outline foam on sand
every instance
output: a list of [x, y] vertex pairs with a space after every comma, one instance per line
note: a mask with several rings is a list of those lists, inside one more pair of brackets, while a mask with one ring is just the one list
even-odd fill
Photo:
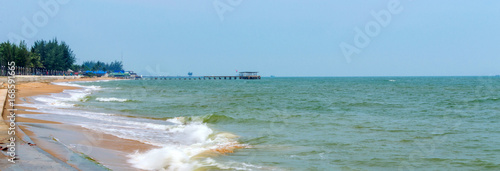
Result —
[[65, 90], [60, 93], [54, 93], [50, 95], [45, 95], [30, 97], [33, 99], [33, 103], [19, 104], [22, 106], [31, 107], [41, 109], [65, 108], [70, 108], [74, 106], [74, 102], [82, 100], [87, 96], [91, 94], [92, 92], [100, 89], [100, 86], [82, 86], [74, 84], [60, 82], [62, 83], [53, 83], [57, 85], [68, 86], [79, 87], [82, 89]]

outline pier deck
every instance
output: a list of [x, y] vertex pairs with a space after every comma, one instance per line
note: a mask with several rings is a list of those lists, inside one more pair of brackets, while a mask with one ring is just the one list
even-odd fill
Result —
[[251, 72], [245, 71], [247, 72], [239, 72], [239, 76], [193, 76], [191, 71], [187, 74], [190, 76], [144, 76], [137, 78], [134, 79], [138, 80], [236, 80], [241, 79], [245, 80], [250, 79], [261, 79], [261, 76], [257, 74], [259, 73], [257, 72]]
[[249, 76], [144, 76], [141, 78], [136, 78], [136, 80], [225, 80], [252, 79], [261, 79], [261, 77], [259, 76], [247, 77]]

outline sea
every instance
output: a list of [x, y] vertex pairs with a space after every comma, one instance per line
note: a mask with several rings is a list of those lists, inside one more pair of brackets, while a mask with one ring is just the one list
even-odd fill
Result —
[[151, 170], [500, 170], [500, 77], [480, 77], [347, 77], [263, 78], [259, 80], [128, 80], [56, 83], [52, 84], [80, 87], [81, 89], [69, 90], [59, 93], [31, 97], [31, 104], [25, 104], [47, 114], [22, 116], [57, 121], [74, 125], [127, 139], [136, 140], [157, 147], [151, 150], [127, 155], [127, 163], [136, 169]]

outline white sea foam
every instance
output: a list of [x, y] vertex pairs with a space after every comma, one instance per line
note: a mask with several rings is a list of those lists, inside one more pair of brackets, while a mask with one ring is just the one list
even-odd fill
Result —
[[[20, 116], [38, 119], [57, 121], [81, 126], [81, 127], [105, 133], [114, 135], [121, 138], [135, 140], [160, 147], [146, 152], [130, 154], [128, 162], [138, 169], [149, 170], [193, 170], [202, 166], [228, 167], [231, 169], [236, 169], [247, 168], [242, 165], [238, 165], [234, 167], [213, 161], [203, 160], [208, 158], [198, 157], [206, 152], [211, 152], [215, 153], [229, 151], [235, 148], [247, 147], [246, 145], [237, 143], [237, 136], [229, 133], [216, 132], [203, 122], [203, 117], [178, 117], [166, 120], [155, 120], [140, 118], [131, 118], [113, 114], [98, 112], [81, 110], [74, 107], [74, 102], [80, 101], [93, 92], [102, 89], [98, 86], [84, 86], [71, 83], [55, 83], [59, 85], [79, 87], [82, 89], [69, 90], [65, 90], [61, 93], [32, 97], [32, 103], [26, 103], [21, 105], [25, 106], [38, 108], [37, 112], [47, 113], [49, 114], [25, 115]], [[97, 98], [98, 101], [125, 101], [128, 99], [110, 98]]]
[[174, 124], [184, 124], [185, 122], [185, 121], [184, 117], [178, 117], [174, 118], [165, 120]]
[[40, 109], [55, 108], [70, 108], [74, 106], [74, 102], [82, 100], [96, 90], [98, 90], [101, 88], [98, 86], [81, 86], [76, 84], [66, 83], [55, 83], [53, 84], [67, 86], [79, 87], [82, 89], [66, 90], [62, 91], [64, 92], [58, 93], [54, 93], [50, 95], [46, 95], [36, 96], [32, 97], [33, 103], [20, 104], [20, 106], [32, 107]]
[[201, 162], [195, 159], [196, 157], [204, 152], [211, 151], [217, 151], [218, 149], [233, 148], [236, 146], [248, 146], [240, 144], [236, 141], [237, 136], [229, 133], [216, 133], [205, 124], [201, 122], [190, 122], [186, 123], [184, 117], [177, 117], [175, 118], [166, 120], [175, 124], [165, 131], [172, 135], [169, 142], [165, 144], [162, 148], [154, 149], [144, 153], [137, 153], [129, 155], [130, 159], [129, 162], [136, 168], [147, 170], [192, 170], [199, 167], [208, 166], [223, 166], [219, 163], [215, 162]]
[[164, 146], [166, 147], [151, 150], [145, 153], [136, 153], [128, 156], [131, 158], [129, 161], [133, 166], [140, 169], [149, 170], [169, 170], [176, 171], [189, 170], [193, 170], [199, 166], [198, 162], [192, 159], [193, 156], [200, 153], [206, 149], [200, 148], [196, 148], [177, 146], [178, 147], [170, 146]]
[[97, 101], [108, 102], [123, 102], [128, 101], [128, 99], [114, 98], [96, 98]]

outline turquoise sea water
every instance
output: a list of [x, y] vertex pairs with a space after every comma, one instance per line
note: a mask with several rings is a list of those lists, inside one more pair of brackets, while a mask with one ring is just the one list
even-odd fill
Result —
[[[75, 83], [87, 89], [81, 92], [69, 92], [65, 95], [53, 95], [52, 100], [38, 99], [39, 102], [48, 101], [59, 106], [55, 109], [46, 109], [54, 113], [61, 113], [57, 119], [86, 127], [91, 124], [96, 130], [157, 145], [158, 150], [140, 154], [142, 158], [132, 158], [129, 162], [139, 169], [195, 169], [296, 170], [500, 170], [500, 77], [357, 77], [352, 78], [264, 78], [260, 80], [138, 80]], [[203, 155], [203, 151], [215, 149], [236, 143], [244, 147], [224, 155]]]

